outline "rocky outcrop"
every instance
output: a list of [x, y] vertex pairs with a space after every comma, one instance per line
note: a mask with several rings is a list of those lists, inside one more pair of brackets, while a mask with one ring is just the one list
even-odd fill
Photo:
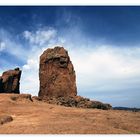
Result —
[[40, 57], [40, 65], [39, 74], [40, 86], [39, 97], [43, 98], [50, 97], [63, 97], [72, 96], [72, 97], [77, 95], [76, 80], [75, 72], [71, 61], [67, 51], [62, 47], [55, 47], [54, 49], [50, 49], [50, 48], [43, 52], [43, 53]]
[[28, 102], [32, 101], [31, 102], [33, 101], [31, 95], [32, 94], [9, 94], [11, 95], [10, 98], [12, 101], [21, 101], [19, 102], [24, 101], [30, 101]]
[[0, 75], [0, 94], [2, 91], [2, 77]]
[[21, 70], [18, 68], [13, 69], [15, 70], [10, 70], [3, 72], [2, 76], [0, 78], [0, 93], [20, 93], [19, 86], [20, 88], [20, 84]]
[[113, 107], [109, 104], [107, 104], [97, 101], [91, 101], [90, 99], [81, 97], [82, 96], [77, 96], [73, 97], [61, 97], [55, 98], [57, 97], [51, 97], [45, 98], [45, 101], [51, 104], [64, 105], [62, 106], [71, 107], [86, 108], [95, 108], [99, 109], [108, 110], [112, 108]]

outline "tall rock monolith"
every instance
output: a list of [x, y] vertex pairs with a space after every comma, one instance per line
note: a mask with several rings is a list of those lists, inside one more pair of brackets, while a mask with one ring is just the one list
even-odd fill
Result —
[[44, 51], [42, 55], [40, 57], [40, 63], [39, 74], [40, 86], [39, 97], [43, 98], [50, 97], [66, 97], [71, 96], [73, 97], [77, 95], [76, 81], [76, 77], [73, 65], [71, 61], [67, 51], [62, 47], [56, 46], [58, 47], [56, 47], [52, 49], [50, 48]]

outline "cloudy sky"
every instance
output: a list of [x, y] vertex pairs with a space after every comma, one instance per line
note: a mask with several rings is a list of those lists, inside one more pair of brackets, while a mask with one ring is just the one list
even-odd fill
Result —
[[45, 49], [58, 45], [64, 46], [68, 51], [75, 69], [77, 79], [76, 79], [78, 91], [78, 95], [105, 102], [112, 104], [114, 106], [140, 107], [140, 7], [68, 7], [64, 6], [58, 7], [26, 7], [0, 7], [0, 75], [4, 70], [12, 69], [18, 66], [22, 69], [21, 86], [21, 93], [30, 93], [37, 96], [39, 87], [38, 71], [39, 65], [39, 57]]

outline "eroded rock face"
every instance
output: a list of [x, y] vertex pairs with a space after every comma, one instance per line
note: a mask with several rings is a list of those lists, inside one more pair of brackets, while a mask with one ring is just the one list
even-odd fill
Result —
[[45, 98], [46, 101], [51, 104], [64, 105], [62, 106], [71, 107], [86, 108], [92, 108], [92, 109], [94, 108], [106, 110], [112, 109], [112, 106], [110, 104], [106, 104], [98, 101], [93, 101], [87, 98], [85, 98], [80, 96], [76, 96], [74, 97], [61, 97], [55, 98], [57, 97], [53, 98], [55, 97], [50, 98], [49, 96], [49, 98]]
[[68, 52], [62, 47], [56, 47], [53, 49], [48, 49], [45, 51], [43, 53], [40, 57], [40, 65], [39, 74], [40, 86], [39, 97], [43, 98], [48, 97], [60, 97], [75, 96], [77, 95], [76, 80], [75, 72], [71, 61], [68, 55]]
[[2, 77], [0, 75], [0, 94], [2, 91]]
[[13, 69], [15, 70], [10, 70], [3, 72], [2, 76], [0, 78], [0, 93], [20, 93], [20, 92], [19, 88], [20, 84], [21, 70], [18, 68]]

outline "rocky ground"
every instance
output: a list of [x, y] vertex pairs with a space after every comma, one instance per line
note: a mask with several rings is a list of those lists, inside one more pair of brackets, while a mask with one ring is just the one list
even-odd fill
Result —
[[35, 98], [32, 99], [30, 95], [6, 94], [0, 94], [0, 133], [3, 134], [140, 134], [140, 112], [123, 111], [113, 110], [88, 109], [79, 108], [71, 107], [67, 107], [56, 105], [49, 104], [45, 102], [39, 101]]

